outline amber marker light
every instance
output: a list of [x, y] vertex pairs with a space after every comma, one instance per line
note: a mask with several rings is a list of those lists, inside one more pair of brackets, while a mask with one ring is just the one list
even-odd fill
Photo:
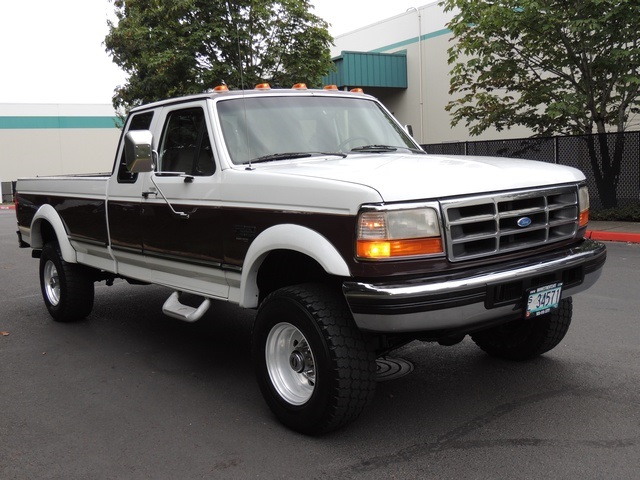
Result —
[[581, 211], [580, 214], [580, 218], [579, 223], [580, 227], [583, 227], [587, 225], [589, 221], [589, 210], [585, 210], [587, 211]]
[[350, 91], [350, 92], [355, 93], [364, 93], [363, 89], [358, 87], [359, 88], [352, 88]]
[[374, 241], [358, 240], [357, 253], [359, 258], [373, 259], [416, 256], [440, 254], [443, 252], [442, 241], [440, 238], [420, 238], [416, 239], [412, 239], [388, 241]]
[[219, 85], [214, 87], [214, 92], [225, 92], [229, 91], [227, 85]]
[[255, 87], [256, 90], [270, 90], [271, 88], [269, 83], [259, 83], [261, 84], [257, 84]]
[[579, 194], [578, 196], [580, 212], [579, 217], [579, 227], [581, 228], [587, 226], [589, 220], [590, 204], [588, 189], [585, 185], [579, 188]]
[[292, 89], [297, 90], [305, 90], [307, 89], [307, 85], [304, 83], [297, 83], [293, 85]]
[[331, 91], [337, 91], [338, 89], [337, 85], [327, 85], [323, 87], [324, 90]]

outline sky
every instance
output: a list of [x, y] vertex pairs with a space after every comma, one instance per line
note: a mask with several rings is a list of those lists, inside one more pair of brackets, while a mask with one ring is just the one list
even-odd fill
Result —
[[[110, 104], [114, 89], [126, 81], [126, 75], [113, 63], [111, 57], [105, 52], [103, 41], [108, 31], [107, 19], [113, 19], [113, 4], [108, 0], [0, 0], [0, 103], [43, 103]], [[396, 15], [402, 14], [409, 8], [424, 5], [430, 1], [395, 0], [390, 2], [378, 0], [310, 0], [315, 7], [314, 12], [330, 24], [329, 31], [334, 37]]]

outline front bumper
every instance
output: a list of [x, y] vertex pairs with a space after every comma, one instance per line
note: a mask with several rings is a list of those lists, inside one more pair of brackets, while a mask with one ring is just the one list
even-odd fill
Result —
[[506, 321], [523, 316], [524, 296], [527, 289], [559, 281], [563, 282], [563, 299], [590, 288], [599, 278], [606, 259], [606, 247], [601, 243], [585, 239], [580, 245], [507, 263], [494, 265], [489, 269], [476, 269], [461, 273], [431, 276], [402, 282], [374, 283], [347, 281], [343, 283], [343, 291], [356, 323], [361, 330], [387, 333], [453, 331], [470, 331], [502, 321]]

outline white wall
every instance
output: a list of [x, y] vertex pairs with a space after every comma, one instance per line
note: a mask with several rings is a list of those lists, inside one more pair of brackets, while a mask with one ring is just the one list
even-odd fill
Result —
[[[0, 178], [5, 182], [15, 180], [20, 177], [63, 174], [70, 173], [94, 173], [111, 171], [120, 131], [112, 120], [115, 116], [113, 108], [109, 105], [13, 104], [0, 104]], [[61, 117], [72, 120], [70, 124], [84, 128], [71, 128], [67, 126], [60, 128], [37, 128], [41, 117]]]
[[[331, 52], [332, 57], [336, 57], [343, 51], [352, 51], [392, 53], [402, 51], [407, 51], [408, 74], [408, 87], [406, 91], [386, 94], [377, 92], [378, 96], [403, 124], [412, 124], [415, 138], [421, 143], [434, 143], [454, 141], [479, 140], [526, 137], [531, 135], [531, 131], [522, 127], [500, 132], [491, 129], [476, 137], [470, 137], [468, 130], [462, 123], [455, 127], [450, 127], [450, 115], [444, 108], [453, 97], [449, 93], [449, 70], [447, 49], [451, 46], [452, 35], [446, 28], [454, 13], [445, 13], [437, 2], [419, 7], [420, 23], [415, 9], [379, 22], [336, 37]], [[420, 106], [420, 63], [422, 67], [422, 110]], [[417, 42], [419, 29], [422, 41]], [[420, 60], [420, 50], [422, 50], [422, 64]], [[420, 127], [422, 121], [422, 132]]]

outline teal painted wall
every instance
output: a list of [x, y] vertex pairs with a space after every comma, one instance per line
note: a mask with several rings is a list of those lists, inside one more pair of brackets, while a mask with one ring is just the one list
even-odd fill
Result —
[[84, 116], [0, 116], [0, 129], [17, 129], [21, 130], [28, 129], [90, 129], [119, 128], [121, 123], [118, 117]]

